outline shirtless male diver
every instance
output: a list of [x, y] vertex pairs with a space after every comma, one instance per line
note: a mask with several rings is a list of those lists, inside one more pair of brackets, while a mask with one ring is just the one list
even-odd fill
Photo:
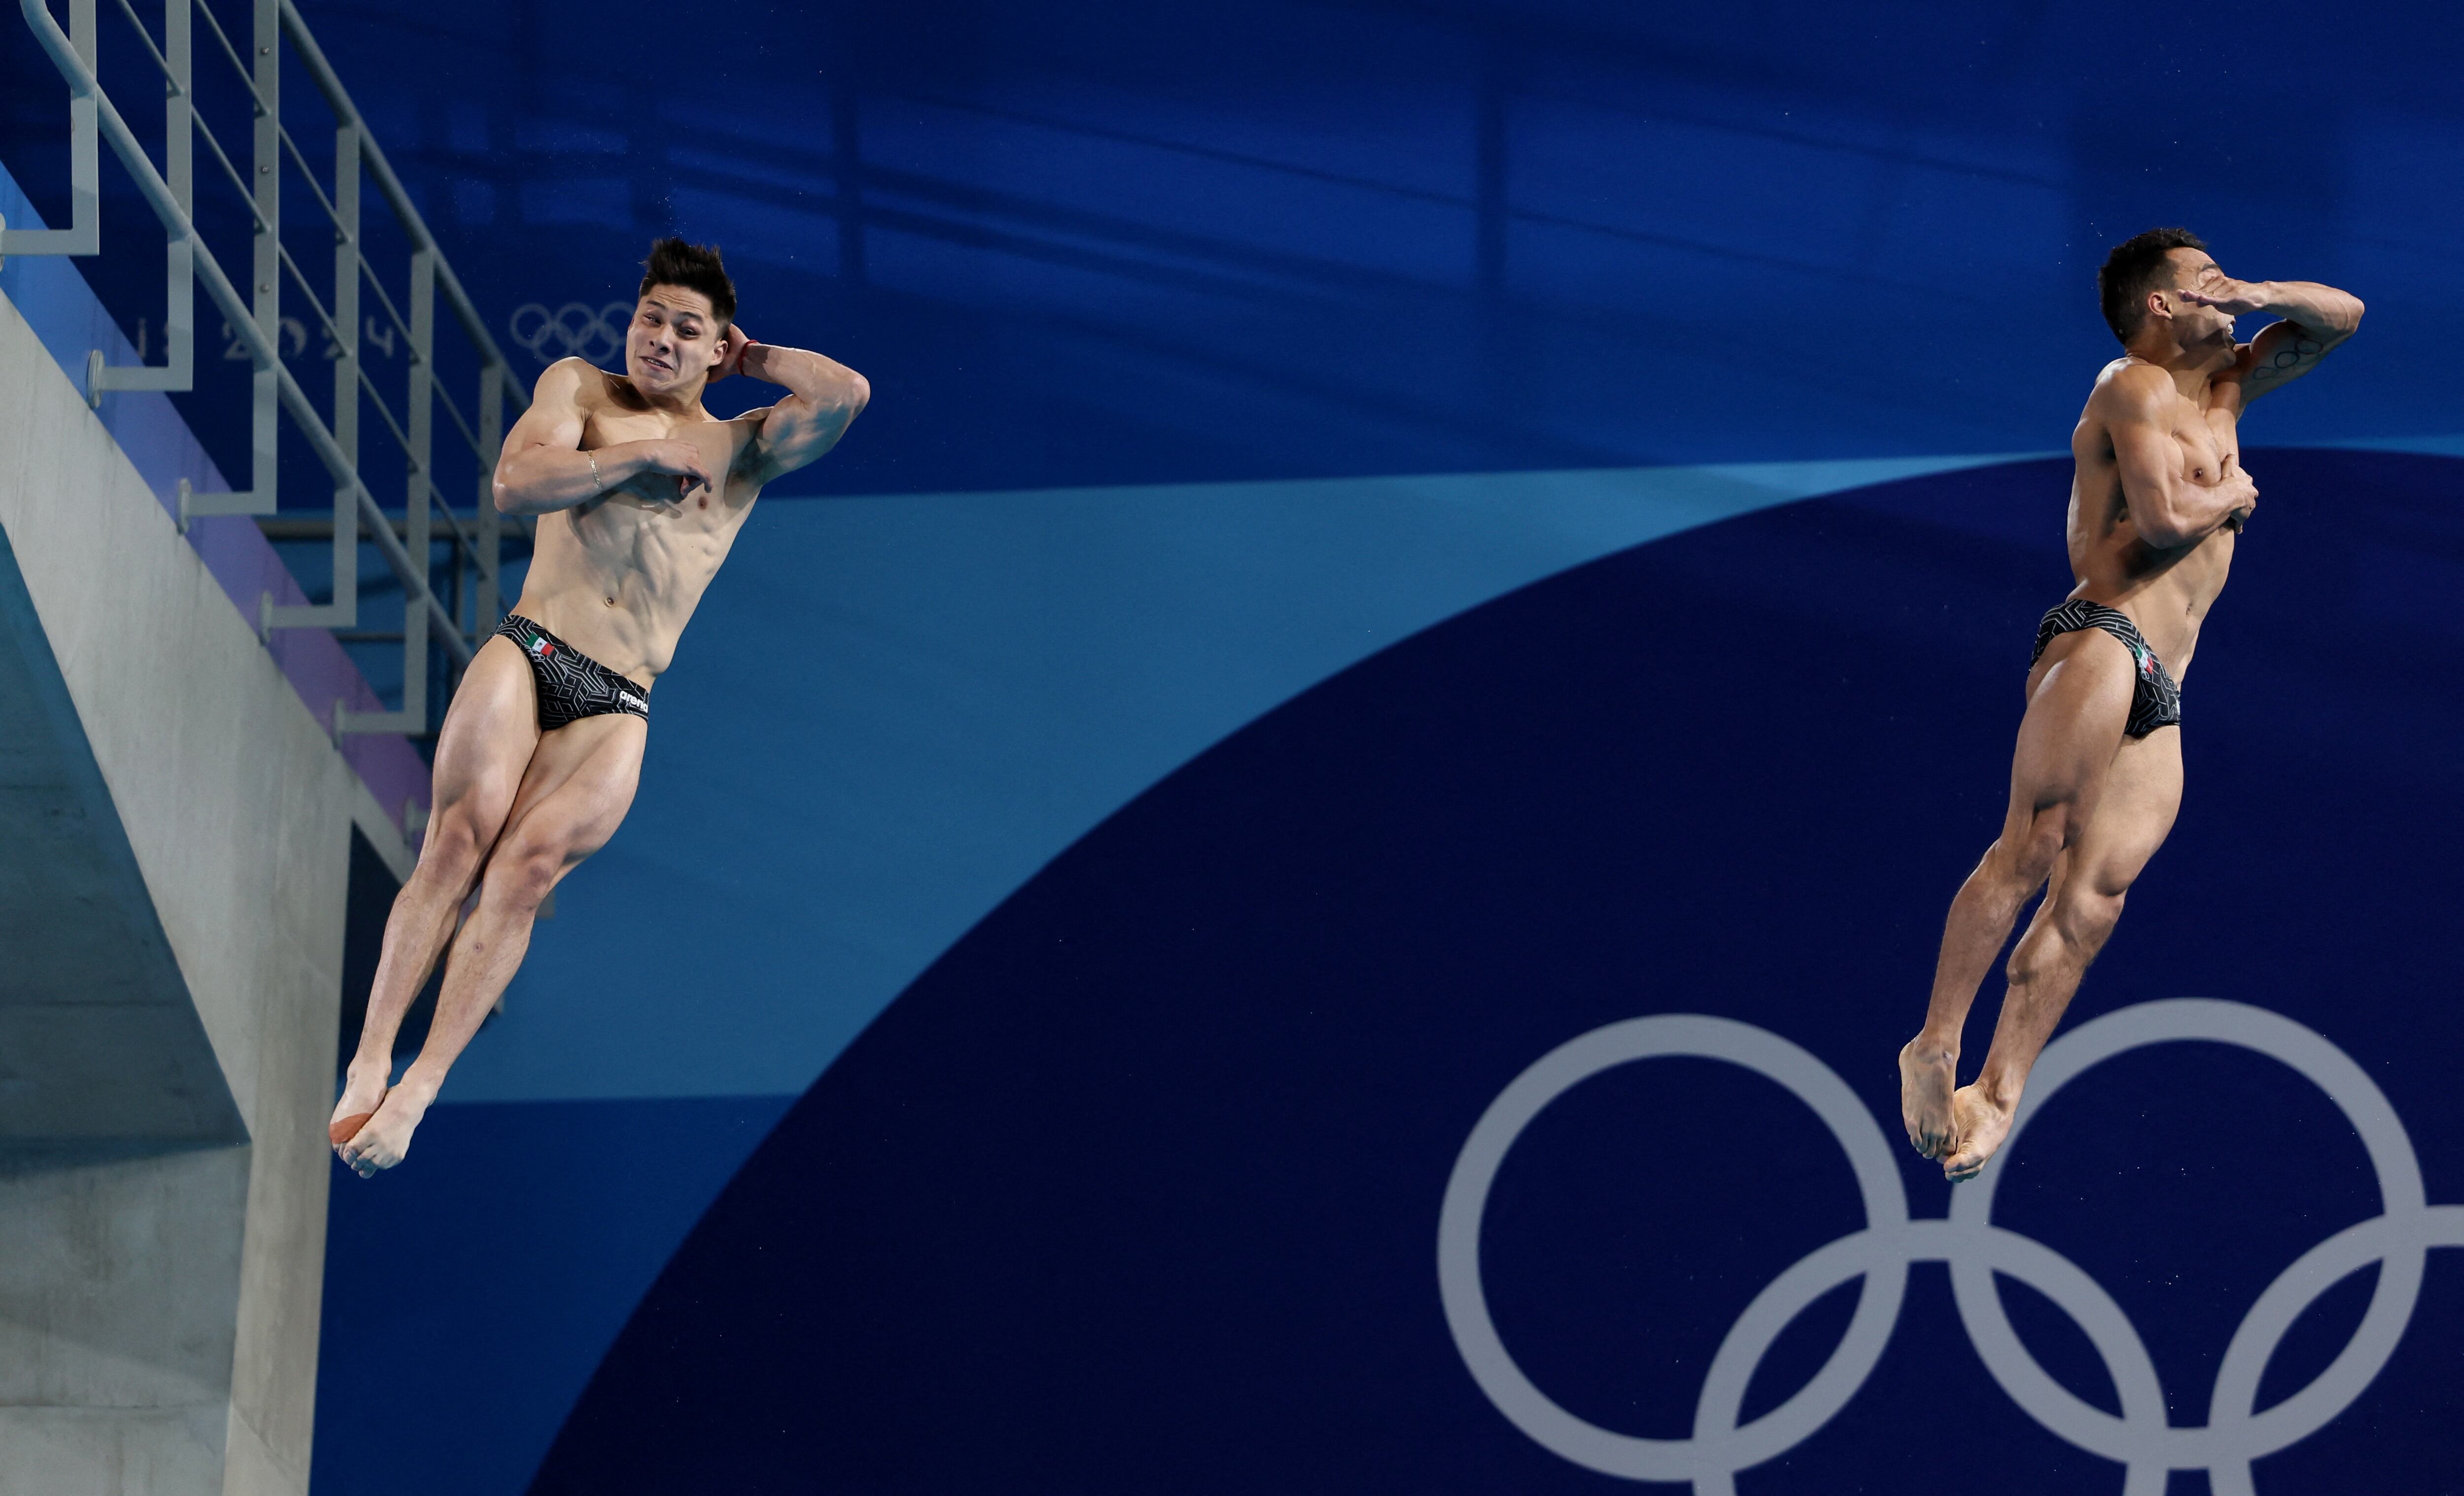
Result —
[[[392, 905], [361, 1039], [328, 1131], [340, 1158], [363, 1177], [399, 1163], [448, 1071], [523, 960], [536, 913], [552, 887], [609, 839], [630, 806], [645, 748], [649, 691], [765, 483], [827, 452], [869, 400], [863, 377], [822, 355], [756, 342], [734, 324], [736, 296], [716, 252], [670, 238], [653, 245], [626, 340], [622, 377], [567, 357], [540, 375], [532, 404], [508, 435], [493, 481], [501, 513], [539, 516], [534, 558], [517, 609], [474, 655], [444, 719], [433, 763], [433, 810], [416, 869]], [[451, 939], [441, 993], [424, 1047], [398, 1083], [388, 1086], [396, 1030]], [[788, 388], [784, 400], [724, 422], [701, 405], [705, 384], [738, 372]], [[475, 886], [476, 905], [454, 928]]]
[[[2003, 827], [1949, 907], [1925, 1023], [1899, 1056], [1903, 1120], [1910, 1142], [1956, 1182], [1975, 1177], [2006, 1137], [2029, 1072], [2121, 913], [2127, 890], [2170, 830], [2183, 789], [2178, 681], [2192, 659], [2202, 620], [2222, 587], [2257, 491], [2239, 462], [2237, 421], [2246, 404], [2303, 375], [2356, 329], [2365, 308], [2349, 294], [2311, 282], [2240, 282], [2225, 276], [2194, 234], [2159, 228], [2116, 247], [2099, 274], [2103, 314], [2126, 352], [2100, 374], [2071, 439], [2076, 470], [2066, 531], [2076, 588], [2039, 623]], [[1989, 1051], [1974, 1084], [1954, 1088], [1964, 1024], [1977, 990], [2025, 903], [2042, 885], [2047, 892], [2007, 964], [2007, 989]], [[2246, 345], [2235, 341], [2234, 318], [2254, 313], [2279, 317]]]

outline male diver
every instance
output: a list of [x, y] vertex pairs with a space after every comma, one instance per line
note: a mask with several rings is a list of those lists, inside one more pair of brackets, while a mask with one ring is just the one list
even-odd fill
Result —
[[[539, 376], [532, 405], [509, 432], [493, 482], [501, 513], [538, 516], [535, 554], [517, 608], [473, 657], [444, 719], [433, 763], [433, 810], [416, 869], [394, 900], [359, 1044], [328, 1132], [339, 1156], [363, 1177], [399, 1163], [448, 1071], [522, 962], [536, 912], [553, 886], [609, 839], [630, 806], [645, 747], [651, 683], [669, 667], [680, 634], [766, 483], [827, 452], [869, 400], [866, 379], [823, 355], [756, 342], [735, 324], [736, 295], [716, 251], [667, 237], [652, 246], [627, 337], [623, 376], [567, 357]], [[437, 1007], [422, 1052], [388, 1088], [397, 1027], [442, 953], [447, 964]], [[785, 399], [730, 421], [715, 420], [701, 404], [705, 385], [738, 372], [787, 388]], [[456, 916], [476, 887], [477, 900], [456, 933]]]
[[[2071, 440], [2076, 468], [2066, 532], [2076, 588], [2038, 626], [2003, 829], [1951, 902], [1925, 1024], [1899, 1055], [1903, 1120], [1910, 1142], [1956, 1182], [1975, 1177], [2007, 1135], [2029, 1071], [2121, 913], [2127, 890], [2171, 828], [2182, 792], [2179, 690], [2207, 611], [2221, 589], [2258, 492], [2238, 459], [2237, 421], [2246, 404], [2300, 377], [2357, 328], [2365, 308], [2349, 294], [2311, 282], [2241, 282], [2226, 277], [2195, 234], [2158, 228], [2114, 248], [2098, 275], [2104, 318], [2126, 351], [2100, 373]], [[1955, 1087], [1967, 1012], [2023, 905], [2041, 885], [2046, 893], [2007, 964], [2007, 989], [1989, 1051], [1973, 1085]], [[2255, 313], [2279, 318], [2246, 344], [2235, 342], [2234, 318]]]

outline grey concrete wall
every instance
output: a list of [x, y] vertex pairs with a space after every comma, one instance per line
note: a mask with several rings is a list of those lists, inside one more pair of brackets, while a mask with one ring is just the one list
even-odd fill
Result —
[[4, 528], [0, 530], [0, 1148], [9, 1163], [100, 1153], [121, 1156], [245, 1141], [248, 1134], [167, 939]]
[[139, 1492], [210, 1492], [224, 1489], [251, 1157], [247, 1147], [224, 1147], [146, 1158], [16, 1169], [0, 1177], [0, 1496], [116, 1496]]
[[249, 1142], [133, 1158], [56, 1157], [0, 1169], [0, 1493], [305, 1492], [311, 1435], [328, 1168], [322, 1123], [330, 1105], [350, 825], [374, 803], [136, 473], [11, 306], [0, 297], [0, 520], [161, 927]]

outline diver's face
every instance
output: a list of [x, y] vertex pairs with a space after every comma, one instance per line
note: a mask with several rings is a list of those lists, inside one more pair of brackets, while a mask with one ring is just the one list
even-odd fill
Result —
[[2176, 293], [2184, 288], [2212, 295], [2228, 278], [2207, 251], [2178, 248], [2167, 252], [2173, 270], [2173, 289], [2161, 293], [2175, 320], [2179, 340], [2185, 347], [2214, 341], [2233, 342], [2234, 335], [2234, 318], [2221, 309], [2189, 301]]
[[708, 297], [689, 288], [655, 284], [640, 297], [627, 336], [627, 374], [644, 393], [669, 393], [700, 384], [724, 351], [721, 341], [727, 329], [716, 319]]

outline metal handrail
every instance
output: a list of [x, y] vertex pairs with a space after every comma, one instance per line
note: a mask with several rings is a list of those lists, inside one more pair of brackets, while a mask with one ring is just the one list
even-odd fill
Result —
[[78, 94], [96, 99], [104, 137], [123, 162], [173, 241], [193, 245], [196, 275], [248, 349], [255, 366], [275, 372], [284, 408], [294, 417], [335, 479], [350, 487], [389, 561], [408, 591], [448, 629], [449, 650], [458, 644], [457, 662], [467, 664], [473, 651], [459, 637], [458, 626], [429, 589], [423, 572], [392, 536], [382, 508], [358, 476], [355, 465], [345, 456], [212, 254], [196, 237], [194, 230], [113, 105], [74, 53], [40, 0], [20, 0], [21, 8], [36, 25], [37, 34]]
[[[437, 279], [464, 330], [486, 361], [509, 372], [512, 367], [433, 238], [364, 121], [301, 18], [293, 0], [279, 0], [282, 30], [310, 69], [311, 77], [344, 127], [360, 133], [367, 169], [411, 237], [413, 251], [435, 254]], [[529, 399], [515, 386], [506, 391], [518, 407], [527, 408]]]
[[219, 140], [207, 125], [200, 121], [194, 127], [197, 135], [203, 138], [235, 190], [247, 205], [252, 220], [252, 229], [260, 231], [274, 231], [275, 227], [268, 222], [250, 197], [248, 185]]
[[[172, 301], [165, 322], [173, 349], [169, 365], [114, 366], [89, 356], [89, 400], [116, 388], [187, 389], [191, 385], [189, 288], [201, 284], [256, 373], [255, 475], [250, 493], [195, 495], [181, 483], [181, 516], [274, 513], [274, 409], [278, 406], [306, 438], [334, 481], [335, 600], [325, 605], [277, 606], [269, 593], [260, 599], [259, 630], [310, 627], [354, 629], [357, 622], [357, 547], [363, 539], [382, 553], [406, 592], [404, 711], [369, 714], [336, 709], [335, 732], [426, 732], [427, 640], [432, 626], [451, 661], [465, 666], [495, 621], [500, 595], [497, 549], [503, 526], [486, 489], [504, 426], [503, 402], [529, 403], [505, 357], [291, 0], [254, 0], [257, 59], [254, 76], [206, 0], [165, 0], [165, 43], [159, 48], [128, 0], [118, 0], [168, 87], [166, 183], [99, 83], [93, 66], [93, 0], [69, 0], [74, 35], [64, 33], [43, 0], [18, 0], [27, 24], [70, 88], [72, 122], [72, 224], [66, 231], [0, 231], [0, 253], [93, 253], [99, 252], [96, 137], [108, 142], [165, 231]], [[188, 138], [204, 134], [208, 147], [249, 207], [257, 248], [253, 306], [200, 238], [187, 206]], [[254, 187], [189, 106], [188, 14], [200, 11], [255, 105]], [[278, 172], [286, 152], [336, 232], [336, 298], [330, 310], [278, 236]], [[304, 297], [338, 358], [334, 424], [321, 420], [279, 354], [279, 283], [287, 274]], [[338, 120], [335, 192], [327, 194], [279, 117], [279, 38], [288, 41]], [[358, 220], [361, 170], [365, 169], [411, 241], [412, 286], [407, 319], [363, 255]], [[407, 418], [395, 415], [358, 358], [359, 292], [364, 280], [396, 330], [407, 336], [410, 390]], [[361, 399], [368, 400], [407, 458], [407, 507], [399, 520], [383, 510], [359, 471], [357, 449]], [[480, 358], [477, 427], [435, 380], [430, 305], [438, 289]], [[436, 486], [429, 450], [433, 407], [439, 402], [482, 469], [473, 524], [468, 528]], [[430, 502], [443, 516], [459, 598], [466, 559], [476, 578], [469, 630], [429, 583]]]
[[448, 629], [449, 650], [459, 641], [458, 663], [469, 663], [471, 648], [459, 639], [457, 624], [429, 590], [423, 572], [392, 538], [382, 510], [294, 378], [209, 249], [198, 240], [195, 230], [109, 99], [40, 0], [20, 0], [21, 11], [71, 87], [73, 96], [95, 100], [104, 137], [121, 160], [173, 241], [193, 247], [196, 275], [248, 349], [254, 366], [275, 373], [284, 408], [293, 415], [333, 477], [352, 490], [364, 515], [374, 520], [378, 542], [407, 588]]

